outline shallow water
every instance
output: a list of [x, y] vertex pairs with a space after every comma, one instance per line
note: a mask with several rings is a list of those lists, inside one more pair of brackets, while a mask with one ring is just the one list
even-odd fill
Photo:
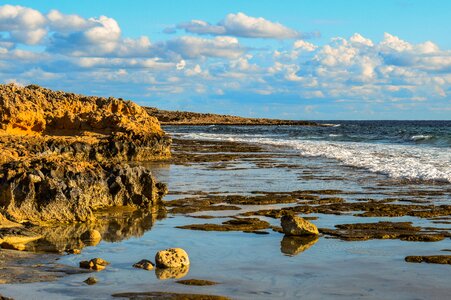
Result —
[[[293, 299], [393, 299], [447, 299], [451, 293], [450, 265], [442, 265], [405, 263], [404, 257], [410, 255], [429, 255], [450, 254], [440, 250], [451, 249], [451, 242], [449, 238], [439, 242], [411, 242], [395, 240], [375, 240], [352, 242], [322, 237], [303, 252], [293, 255], [299, 245], [282, 243], [284, 235], [271, 231], [264, 235], [236, 232], [208, 232], [179, 229], [175, 226], [200, 223], [219, 223], [225, 219], [198, 219], [180, 215], [169, 215], [164, 219], [147, 221], [145, 231], [112, 240], [117, 242], [103, 241], [95, 247], [84, 248], [82, 254], [61, 256], [60, 263], [77, 266], [79, 261], [99, 256], [112, 263], [106, 270], [93, 274], [100, 282], [88, 287], [83, 282], [89, 275], [70, 275], [56, 282], [0, 285], [0, 294], [20, 299], [110, 299], [113, 293], [124, 292], [165, 291], [222, 295], [237, 299], [272, 299], [276, 298]], [[194, 195], [198, 192], [233, 194], [248, 194], [254, 191], [281, 191], [338, 189], [343, 193], [336, 195], [352, 202], [362, 198], [380, 199], [395, 198], [431, 201], [436, 204], [451, 204], [451, 184], [422, 181], [407, 181], [389, 177], [383, 174], [370, 172], [366, 169], [347, 166], [332, 158], [303, 156], [290, 148], [279, 147], [266, 149], [275, 157], [261, 161], [245, 159], [233, 161], [224, 166], [224, 162], [214, 162], [201, 164], [173, 165], [162, 163], [144, 164], [153, 170], [159, 180], [168, 183], [170, 194], [164, 199], [169, 200]], [[169, 247], [182, 247], [190, 254], [191, 266], [184, 279], [196, 278], [217, 281], [219, 285], [200, 287], [185, 286], [175, 283], [174, 279], [160, 280], [155, 271], [136, 270], [131, 265], [144, 258], [152, 260], [157, 251]], [[411, 221], [416, 225], [449, 228], [449, 224], [433, 224], [430, 220], [411, 217], [385, 218], [370, 218], [354, 217], [352, 213], [340, 215], [313, 214], [319, 219], [313, 221], [318, 227], [333, 228], [335, 224], [387, 221]], [[245, 211], [284, 206], [277, 205], [242, 206], [243, 210], [194, 213], [198, 215], [229, 216]], [[272, 224], [279, 225], [277, 219], [263, 218]], [[414, 194], [416, 190], [430, 193]]]

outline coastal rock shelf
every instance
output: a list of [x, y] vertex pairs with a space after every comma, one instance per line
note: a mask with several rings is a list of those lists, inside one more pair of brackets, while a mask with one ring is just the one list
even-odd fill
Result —
[[95, 220], [94, 210], [122, 206], [149, 210], [157, 207], [166, 191], [165, 185], [156, 181], [151, 172], [143, 167], [128, 165], [127, 161], [145, 161], [170, 158], [170, 148], [171, 140], [162, 130], [157, 119], [150, 116], [145, 109], [129, 101], [113, 98], [90, 97], [50, 90], [34, 85], [23, 87], [10, 84], [0, 86], [0, 189], [0, 226], [9, 221], [20, 223], [29, 222], [36, 224], [53, 222], [64, 223]]

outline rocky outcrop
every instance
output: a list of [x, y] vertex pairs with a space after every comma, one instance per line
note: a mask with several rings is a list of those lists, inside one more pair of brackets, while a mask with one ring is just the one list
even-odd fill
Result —
[[289, 120], [284, 120], [261, 118], [248, 118], [230, 115], [223, 115], [208, 113], [201, 113], [181, 111], [171, 111], [163, 110], [152, 107], [148, 107], [146, 108], [150, 115], [156, 117], [164, 125], [237, 125], [244, 126], [248, 125], [252, 126], [259, 125], [285, 125], [308, 126], [322, 126], [321, 124], [311, 121]]
[[281, 217], [281, 223], [282, 229], [285, 235], [292, 236], [318, 235], [319, 232], [316, 226], [308, 221], [298, 216], [290, 214], [287, 214]]
[[20, 223], [27, 222], [38, 224], [53, 222], [65, 223], [70, 222], [89, 221], [95, 219], [93, 211], [116, 206], [138, 208], [149, 210], [158, 205], [166, 191], [164, 184], [158, 183], [149, 170], [139, 166], [132, 166], [126, 163], [132, 161], [145, 161], [170, 157], [170, 138], [161, 130], [158, 120], [148, 115], [145, 109], [131, 102], [113, 98], [91, 97], [50, 90], [33, 85], [25, 87], [19, 87], [15, 85], [0, 85], [0, 150], [3, 154], [0, 159], [0, 226], [3, 219]]

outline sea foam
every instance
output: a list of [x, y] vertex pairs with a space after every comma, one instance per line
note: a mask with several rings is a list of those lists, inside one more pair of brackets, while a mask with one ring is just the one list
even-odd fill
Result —
[[416, 180], [438, 181], [443, 182], [451, 182], [451, 152], [445, 151], [441, 148], [427, 147], [422, 148], [409, 145], [397, 145], [353, 142], [342, 142], [299, 140], [300, 139], [291, 140], [273, 139], [261, 137], [242, 136], [230, 134], [191, 133], [183, 135], [187, 138], [196, 139], [222, 140], [262, 144], [272, 146], [281, 146], [297, 150], [300, 155], [311, 157], [323, 157], [336, 160], [342, 164], [353, 167], [364, 168], [372, 172], [385, 174], [393, 178]]

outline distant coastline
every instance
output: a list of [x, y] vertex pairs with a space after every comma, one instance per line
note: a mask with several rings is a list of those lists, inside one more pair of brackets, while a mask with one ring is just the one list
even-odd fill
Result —
[[247, 125], [251, 126], [258, 125], [288, 125], [311, 126], [324, 126], [321, 124], [313, 121], [293, 120], [286, 120], [262, 118], [248, 118], [236, 116], [207, 113], [201, 113], [181, 111], [173, 111], [163, 110], [152, 107], [144, 107], [150, 115], [157, 118], [161, 125], [192, 125], [196, 126], [211, 125], [238, 125], [243, 126]]

